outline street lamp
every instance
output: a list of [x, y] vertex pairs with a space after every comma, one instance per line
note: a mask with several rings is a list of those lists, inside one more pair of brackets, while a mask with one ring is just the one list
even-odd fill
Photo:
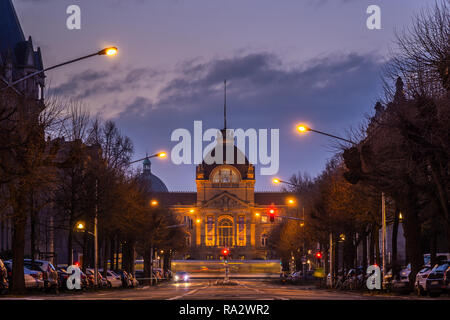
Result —
[[132, 161], [127, 164], [131, 164], [142, 161], [147, 159], [159, 157], [157, 158], [165, 158], [167, 157], [167, 153], [163, 151], [158, 153], [157, 153], [150, 156], [147, 156], [144, 158]]
[[78, 58], [65, 62], [52, 66], [42, 70], [37, 71], [19, 79], [11, 83], [7, 86], [1, 89], [1, 90], [5, 90], [23, 81], [40, 74], [72, 63], [92, 57], [100, 55], [115, 56], [118, 52], [118, 48], [116, 47], [108, 47], [97, 52]]
[[324, 135], [330, 137], [343, 141], [350, 143], [354, 145], [358, 145], [355, 142], [341, 137], [337, 136], [324, 132], [313, 129], [308, 126], [303, 124], [299, 124], [298, 126], [297, 124], [297, 130], [301, 133], [305, 133], [309, 131]]
[[151, 202], [151, 206], [156, 207], [154, 206], [158, 206], [159, 202], [156, 200], [152, 200]]
[[275, 178], [271, 181], [275, 184], [278, 184], [283, 183], [281, 184], [286, 184], [290, 185], [294, 187], [299, 187], [299, 185], [286, 181], [282, 180], [278, 178]]
[[84, 229], [85, 231], [85, 226], [83, 222], [78, 222], [76, 225], [77, 230], [83, 231]]

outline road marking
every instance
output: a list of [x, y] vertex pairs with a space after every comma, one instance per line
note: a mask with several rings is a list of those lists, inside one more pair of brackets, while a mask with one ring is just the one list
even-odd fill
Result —
[[204, 289], [209, 287], [210, 286], [206, 286], [196, 289], [190, 291], [182, 295], [167, 299], [168, 300], [176, 300], [185, 296], [193, 294], [199, 291], [200, 290]]

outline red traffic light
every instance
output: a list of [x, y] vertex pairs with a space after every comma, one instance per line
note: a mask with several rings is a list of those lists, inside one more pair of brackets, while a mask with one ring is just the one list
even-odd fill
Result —
[[274, 222], [274, 220], [276, 213], [276, 209], [272, 208], [271, 207], [268, 211], [269, 216], [270, 220], [270, 222]]
[[320, 251], [315, 254], [316, 258], [321, 259], [322, 258], [322, 254]]
[[228, 249], [223, 249], [222, 251], [222, 255], [226, 257], [227, 256], [229, 252]]

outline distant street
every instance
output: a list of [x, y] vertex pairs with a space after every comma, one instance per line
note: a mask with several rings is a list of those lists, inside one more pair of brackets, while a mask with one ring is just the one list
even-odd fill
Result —
[[[72, 293], [62, 293], [58, 295], [44, 294], [36, 294], [23, 297], [19, 299], [36, 300], [42, 299], [51, 300], [107, 300], [111, 299], [128, 300], [322, 300], [327, 299], [350, 300], [368, 300], [383, 299], [404, 300], [415, 299], [428, 300], [428, 297], [418, 298], [414, 295], [407, 296], [383, 295], [372, 295], [368, 293], [363, 293], [317, 289], [312, 286], [305, 286], [283, 285], [262, 280], [238, 280], [236, 285], [217, 285], [215, 280], [197, 279], [187, 283], [165, 283], [152, 287], [146, 286], [135, 289], [124, 289], [94, 292]], [[450, 297], [442, 297], [440, 298], [450, 300]], [[16, 299], [11, 296], [4, 299]]]

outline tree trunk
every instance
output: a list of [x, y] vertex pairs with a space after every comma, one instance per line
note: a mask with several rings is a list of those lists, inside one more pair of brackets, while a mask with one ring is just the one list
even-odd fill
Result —
[[[410, 281], [409, 282], [411, 287], [413, 286], [416, 275], [423, 265], [423, 256], [421, 250], [420, 244], [421, 234], [420, 225], [418, 215], [416, 208], [418, 208], [417, 203], [415, 197], [411, 195], [408, 198], [408, 203], [410, 205], [407, 210], [402, 210], [405, 214], [404, 221], [407, 255], [408, 260], [411, 264], [411, 272], [409, 277]], [[417, 204], [414, 206], [410, 204]]]
[[17, 294], [21, 294], [26, 292], [24, 274], [24, 261], [25, 239], [25, 231], [27, 219], [25, 204], [25, 198], [23, 195], [23, 191], [19, 191], [16, 197], [16, 205], [14, 209], [13, 226], [12, 253], [13, 256], [12, 261], [13, 264], [12, 269], [12, 281], [11, 292]]

